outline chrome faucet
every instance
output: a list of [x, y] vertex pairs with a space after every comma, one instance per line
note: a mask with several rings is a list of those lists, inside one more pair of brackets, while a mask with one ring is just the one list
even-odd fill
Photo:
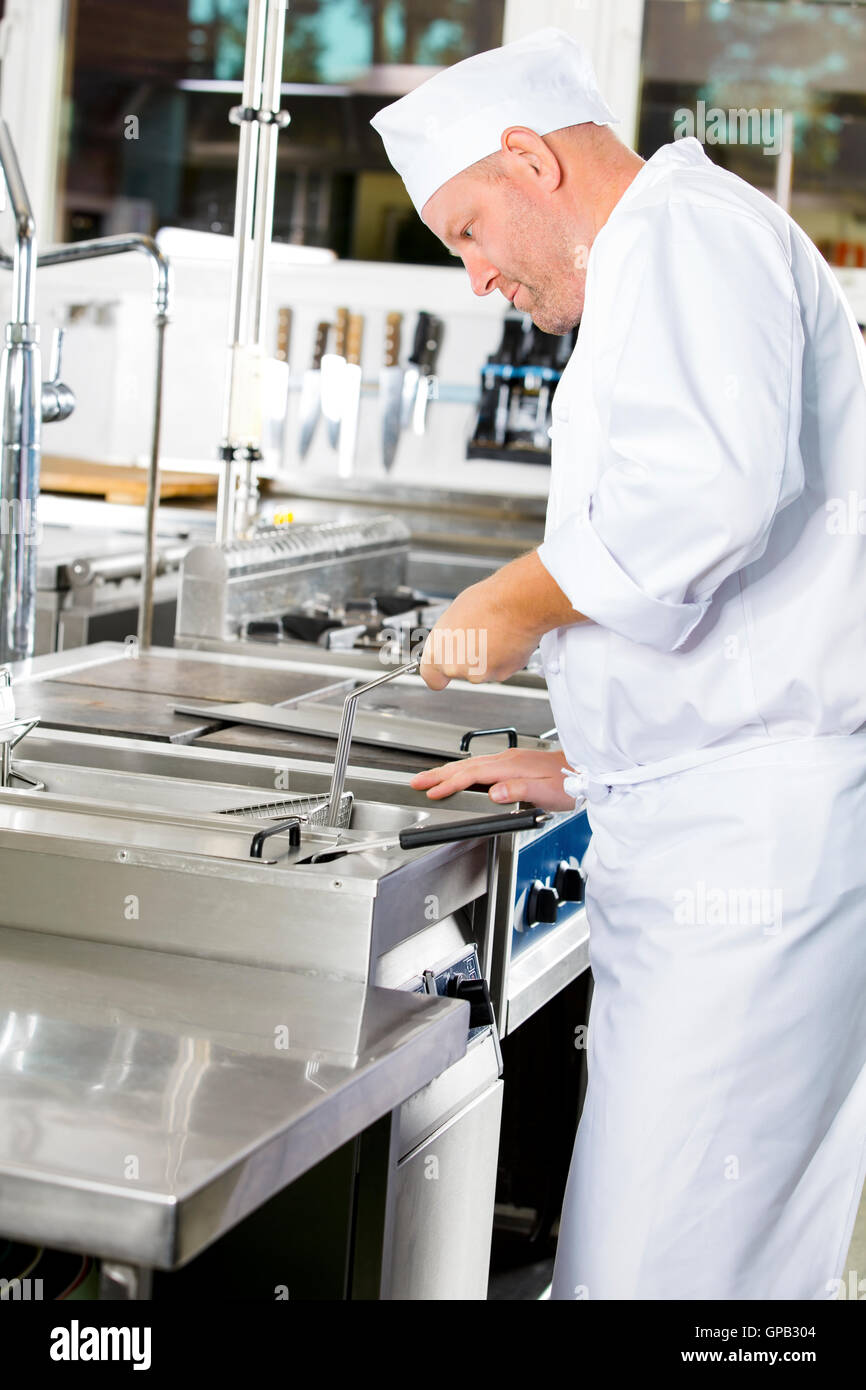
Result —
[[45, 784], [29, 777], [14, 767], [12, 760], [12, 750], [39, 722], [39, 718], [22, 719], [15, 716], [11, 673], [8, 667], [0, 666], [0, 789], [10, 789], [15, 781], [33, 790], [45, 790]]
[[[0, 119], [0, 167], [8, 189], [16, 226], [16, 249], [13, 257], [0, 250], [0, 267], [12, 269], [13, 320], [7, 326], [0, 370], [0, 411], [2, 415], [2, 461], [0, 465], [0, 662], [24, 659], [32, 655], [36, 612], [36, 507], [39, 491], [42, 423], [65, 420], [76, 406], [73, 393], [60, 379], [62, 332], [55, 339], [49, 378], [43, 382], [38, 327], [34, 321], [35, 275], [37, 264], [36, 234], [32, 211], [8, 125]], [[40, 267], [95, 259], [133, 251], [144, 252], [153, 262], [155, 322], [157, 332], [154, 397], [146, 508], [144, 568], [138, 630], [139, 647], [148, 648], [151, 642], [156, 546], [165, 326], [169, 320], [171, 281], [170, 264], [151, 237], [131, 233], [47, 248], [37, 258]]]
[[[12, 319], [7, 325], [0, 364], [0, 450], [0, 661], [21, 659], [32, 654], [36, 604], [36, 506], [38, 497], [43, 409], [43, 379], [38, 327], [34, 320], [36, 252], [35, 222], [8, 125], [0, 120], [0, 162], [15, 220], [16, 246], [13, 264]], [[52, 419], [63, 419], [74, 407], [74, 395], [58, 380], [51, 383], [45, 401]]]

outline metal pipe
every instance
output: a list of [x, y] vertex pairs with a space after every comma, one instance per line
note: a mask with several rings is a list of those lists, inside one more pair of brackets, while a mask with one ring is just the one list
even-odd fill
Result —
[[31, 324], [35, 292], [35, 269], [36, 247], [35, 224], [31, 206], [8, 125], [5, 120], [0, 120], [0, 159], [13, 211], [16, 229], [16, 249], [14, 261], [12, 308], [14, 321], [19, 324]]
[[14, 213], [16, 236], [15, 256], [9, 259], [13, 274], [12, 320], [7, 324], [0, 368], [0, 409], [2, 413], [2, 434], [0, 464], [0, 661], [24, 659], [32, 654], [35, 629], [36, 591], [36, 529], [34, 509], [38, 497], [41, 436], [42, 373], [38, 326], [34, 324], [36, 238], [33, 214], [8, 125], [0, 119], [0, 163]]
[[233, 540], [239, 512], [244, 533], [253, 520], [256, 497], [254, 467], [261, 454], [261, 361], [265, 260], [272, 233], [277, 137], [288, 121], [288, 114], [280, 111], [282, 61], [287, 0], [250, 0], [247, 23], [242, 105], [232, 109], [229, 119], [240, 127], [234, 234], [234, 255], [229, 322], [230, 340], [224, 407], [216, 538], [218, 544]]
[[[142, 590], [138, 626], [138, 643], [143, 650], [149, 648], [152, 640], [153, 592], [156, 569], [156, 544], [159, 491], [159, 465], [164, 369], [164, 331], [169, 319], [172, 290], [171, 263], [152, 238], [138, 234], [124, 234], [49, 247], [39, 254], [35, 262], [38, 267], [69, 264], [139, 251], [151, 258], [153, 269], [153, 298], [155, 311], [156, 349], [150, 455], [148, 465], [146, 504], [145, 547]], [[13, 266], [12, 259], [5, 253], [0, 253], [0, 265]]]
[[340, 728], [335, 752], [334, 765], [329, 793], [326, 825], [333, 827], [339, 825], [340, 809], [349, 758], [357, 705], [360, 698], [379, 686], [396, 678], [417, 671], [420, 665], [420, 660], [414, 660], [390, 671], [357, 688], [346, 696], [343, 706]]

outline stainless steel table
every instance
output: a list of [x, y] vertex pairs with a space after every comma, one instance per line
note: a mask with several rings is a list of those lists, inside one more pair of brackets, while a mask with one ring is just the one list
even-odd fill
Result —
[[466, 1052], [468, 1005], [461, 1002], [286, 971], [268, 970], [0, 928], [0, 1234], [24, 1241], [89, 1252], [120, 1264], [110, 1267], [117, 1286], [136, 1297], [147, 1293], [149, 1270], [182, 1265], [303, 1173], [419, 1090]]

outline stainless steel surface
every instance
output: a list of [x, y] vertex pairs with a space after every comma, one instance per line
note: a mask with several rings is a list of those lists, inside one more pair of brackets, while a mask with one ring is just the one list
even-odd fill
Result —
[[[391, 1227], [386, 1245], [390, 1255], [383, 1282], [383, 1297], [402, 1300], [482, 1300], [486, 1298], [492, 1236], [503, 1083], [496, 1081], [399, 1161], [392, 1186], [389, 1218]], [[412, 1258], [420, 1229], [424, 1234], [425, 1260]]]
[[[324, 703], [314, 702], [285, 709], [251, 701], [233, 704], [178, 701], [173, 706], [176, 713], [234, 724], [248, 724], [265, 729], [299, 731], [338, 737], [341, 714], [336, 708]], [[357, 741], [395, 749], [420, 752], [435, 757], [454, 759], [461, 757], [460, 742], [466, 726], [413, 718], [386, 710], [373, 711], [361, 711], [357, 714], [355, 737]], [[553, 747], [554, 743], [539, 738], [518, 735], [517, 746], [536, 750]], [[508, 748], [507, 736], [497, 736], [484, 739], [483, 751], [493, 753]]]
[[420, 663], [413, 661], [382, 675], [350, 692], [344, 700], [338, 737], [334, 758], [334, 765], [329, 797], [328, 824], [333, 826], [339, 823], [340, 808], [344, 787], [358, 702], [361, 697], [383, 684], [416, 671]]
[[290, 609], [299, 610], [326, 597], [333, 603], [382, 588], [389, 589], [402, 585], [408, 552], [408, 532], [402, 522], [387, 516], [376, 516], [353, 522], [327, 522], [263, 528], [250, 538], [219, 545], [193, 547], [184, 558], [177, 626], [178, 645], [187, 645], [191, 638], [235, 638], [249, 620], [279, 617]]
[[589, 927], [585, 909], [559, 926], [555, 932], [543, 938], [530, 949], [509, 962], [505, 1009], [501, 1030], [503, 1034], [511, 1034], [566, 986], [589, 968]]
[[466, 1052], [466, 1004], [300, 974], [175, 957], [0, 928], [3, 993], [0, 1051], [0, 1229], [8, 1237], [162, 1269], [182, 1264], [310, 1167], [427, 1083]]

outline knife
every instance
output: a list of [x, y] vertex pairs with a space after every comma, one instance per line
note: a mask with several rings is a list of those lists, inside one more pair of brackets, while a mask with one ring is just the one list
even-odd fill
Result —
[[432, 316], [427, 311], [420, 311], [416, 325], [413, 345], [403, 379], [401, 403], [401, 427], [405, 428], [410, 424], [416, 397], [420, 371], [420, 362], [429, 333]]
[[400, 436], [402, 389], [404, 372], [399, 363], [402, 314], [390, 311], [386, 318], [384, 366], [380, 369], [380, 410], [381, 414], [383, 459], [385, 471], [390, 472], [393, 465]]
[[305, 370], [302, 382], [299, 412], [300, 417], [299, 454], [302, 459], [307, 455], [321, 411], [322, 372], [321, 365], [326, 346], [330, 326], [328, 322], [318, 322], [310, 368]]
[[345, 363], [343, 369], [341, 391], [342, 397], [341, 420], [339, 430], [338, 476], [346, 478], [352, 475], [356, 445], [361, 389], [361, 350], [364, 320], [362, 315], [349, 315], [345, 349]]
[[413, 431], [418, 435], [424, 434], [425, 430], [427, 403], [429, 399], [429, 384], [435, 373], [436, 362], [441, 342], [444, 326], [442, 319], [432, 317], [429, 332], [420, 359], [420, 375], [418, 380], [412, 416]]
[[343, 400], [342, 395], [343, 373], [345, 366], [345, 344], [349, 313], [348, 308], [340, 307], [336, 311], [334, 352], [323, 354], [321, 361], [321, 408], [326, 420], [329, 443], [334, 448], [338, 447], [340, 431], [340, 413]]

